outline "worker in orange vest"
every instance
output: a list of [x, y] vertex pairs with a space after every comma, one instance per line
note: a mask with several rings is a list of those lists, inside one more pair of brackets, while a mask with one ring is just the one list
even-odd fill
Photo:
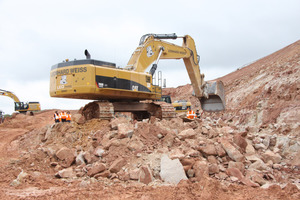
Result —
[[55, 111], [54, 116], [55, 123], [57, 123], [61, 121], [60, 114], [59, 116], [58, 111]]
[[62, 122], [66, 122], [67, 115], [65, 111], [63, 111], [60, 113], [61, 121]]
[[192, 108], [189, 107], [188, 109], [187, 116], [188, 119], [195, 119], [196, 117], [196, 115], [194, 111], [190, 109]]
[[70, 124], [71, 120], [71, 115], [69, 111], [67, 113], [66, 122], [69, 122]]

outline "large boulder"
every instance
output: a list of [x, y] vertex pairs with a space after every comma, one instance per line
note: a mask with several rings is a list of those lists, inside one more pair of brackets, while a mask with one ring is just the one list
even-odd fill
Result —
[[166, 154], [164, 154], [161, 159], [161, 168], [160, 175], [162, 179], [163, 180], [168, 183], [174, 184], [178, 184], [181, 180], [187, 180], [187, 178], [184, 170], [182, 165], [178, 159], [171, 160]]
[[73, 162], [74, 162], [76, 157], [75, 156], [75, 151], [66, 147], [64, 147], [62, 148], [56, 152], [56, 157], [63, 162], [60, 164], [64, 167], [70, 167]]
[[222, 146], [226, 152], [228, 156], [232, 159], [237, 162], [243, 162], [245, 158], [244, 157], [230, 142], [226, 139], [221, 139], [220, 141]]

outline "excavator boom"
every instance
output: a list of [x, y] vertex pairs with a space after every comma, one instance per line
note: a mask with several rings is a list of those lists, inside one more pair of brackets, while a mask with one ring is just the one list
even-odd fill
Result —
[[[211, 112], [221, 111], [225, 109], [225, 102], [224, 87], [222, 81], [208, 82], [204, 82], [204, 74], [200, 73], [199, 61], [199, 57], [197, 54], [195, 43], [192, 37], [188, 35], [183, 36], [183, 37], [179, 37], [175, 34], [145, 34], [141, 39], [139, 45], [132, 55], [128, 63], [126, 68], [133, 70], [137, 72], [143, 72], [153, 63], [152, 67], [149, 73], [153, 75], [157, 68], [157, 64], [160, 59], [183, 59], [185, 65], [194, 90], [195, 96], [199, 98], [203, 110]], [[178, 38], [182, 38], [183, 40], [182, 47], [162, 40], [163, 39], [176, 39]]]

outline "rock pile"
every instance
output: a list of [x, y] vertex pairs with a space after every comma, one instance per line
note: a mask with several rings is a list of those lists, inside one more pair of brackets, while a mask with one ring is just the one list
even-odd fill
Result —
[[[177, 184], [182, 180], [188, 179], [194, 182], [210, 177], [225, 183], [238, 183], [254, 187], [264, 186], [273, 183], [292, 183], [299, 184], [299, 166], [300, 143], [298, 138], [279, 134], [265, 134], [254, 132], [248, 128], [233, 125], [232, 121], [225, 121], [221, 119], [207, 118], [190, 122], [184, 122], [179, 118], [175, 118], [169, 121], [153, 118], [141, 122], [131, 121], [126, 118], [117, 118], [110, 121], [105, 120], [93, 119], [83, 123], [59, 123], [36, 131], [23, 142], [35, 139], [36, 149], [27, 150], [35, 153], [27, 154], [26, 158], [39, 154], [43, 154], [43, 158], [56, 178], [80, 179], [93, 178], [97, 180], [106, 180], [130, 182], [135, 181], [146, 184]], [[277, 130], [265, 129], [270, 132]]]

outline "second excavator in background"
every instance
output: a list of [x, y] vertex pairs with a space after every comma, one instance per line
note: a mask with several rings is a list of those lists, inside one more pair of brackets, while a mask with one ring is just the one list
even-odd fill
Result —
[[177, 113], [183, 112], [187, 112], [189, 108], [190, 110], [191, 108], [191, 102], [190, 102], [186, 100], [177, 100], [173, 102], [172, 101], [171, 96], [169, 95], [162, 95], [161, 99], [159, 100], [173, 105], [174, 108]]
[[27, 111], [32, 112], [40, 111], [41, 109], [40, 103], [38, 102], [21, 102], [17, 96], [12, 92], [0, 89], [0, 95], [5, 96], [7, 96], [13, 99], [14, 101], [15, 107], [15, 111], [22, 113], [26, 113]]
[[[199, 58], [193, 38], [188, 35], [179, 37], [175, 34], [147, 34], [142, 36], [139, 45], [133, 53], [126, 67], [118, 69], [114, 63], [91, 59], [89, 52], [85, 50], [86, 59], [62, 62], [52, 66], [50, 74], [50, 96], [55, 97], [98, 100], [88, 104], [81, 110], [86, 119], [99, 118], [108, 119], [113, 117], [114, 112], [132, 112], [135, 119], [143, 119], [151, 116], [155, 116], [159, 118], [171, 118], [175, 117], [174, 107], [170, 104], [158, 101], [162, 95], [162, 89], [160, 85], [156, 85], [153, 80], [160, 59], [183, 59], [185, 65], [194, 90], [195, 96], [199, 98], [203, 110], [211, 112], [220, 111], [225, 109], [224, 87], [222, 81], [208, 82], [204, 82], [204, 74], [200, 74], [199, 62]], [[182, 46], [177, 45], [164, 41], [168, 39], [176, 39], [181, 37], [183, 40]], [[153, 64], [148, 73], [146, 71], [151, 64]], [[158, 72], [158, 79], [162, 79], [161, 78]]]

